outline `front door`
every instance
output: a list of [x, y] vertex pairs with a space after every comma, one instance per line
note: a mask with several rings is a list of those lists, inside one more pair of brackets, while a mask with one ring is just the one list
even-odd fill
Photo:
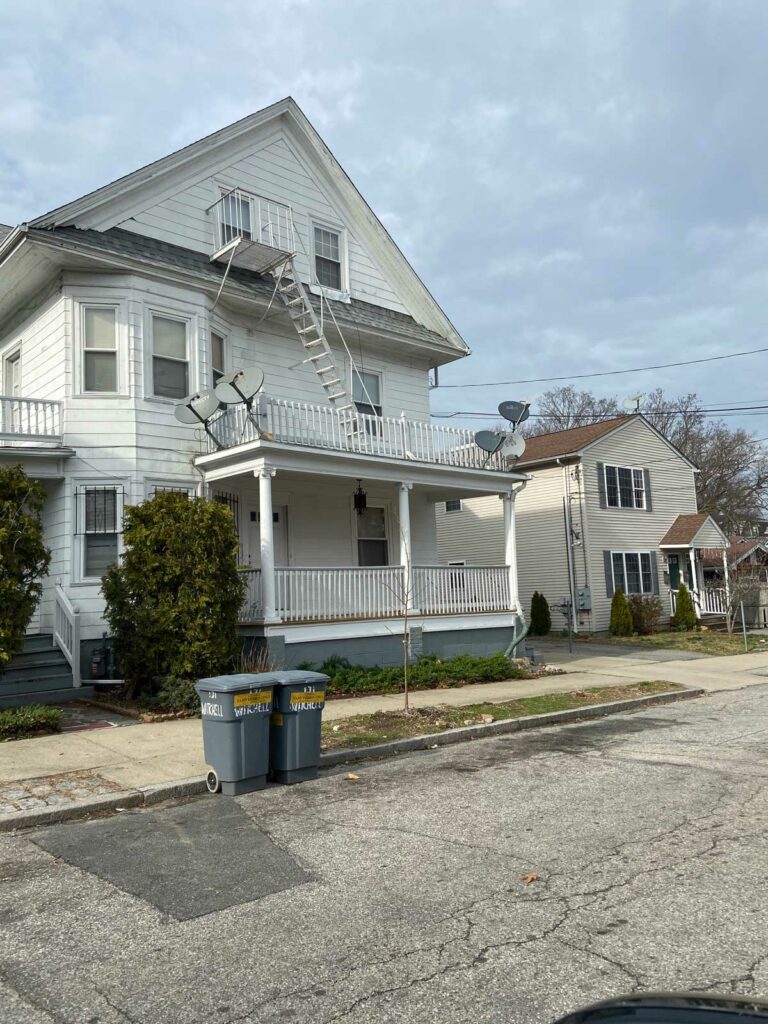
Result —
[[[276, 506], [273, 510], [273, 529], [274, 561], [275, 567], [288, 566], [287, 506]], [[249, 564], [257, 568], [261, 565], [259, 508], [250, 508], [248, 522], [248, 548], [247, 555]]]
[[680, 554], [669, 554], [668, 557], [669, 584], [672, 591], [678, 591], [681, 579]]

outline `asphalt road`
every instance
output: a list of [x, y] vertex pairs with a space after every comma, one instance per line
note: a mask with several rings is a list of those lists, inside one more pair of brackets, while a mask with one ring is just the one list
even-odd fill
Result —
[[174, 807], [128, 812], [98, 821], [58, 826], [0, 840], [0, 1017], [4, 1024], [208, 1022], [349, 1022], [544, 1022], [587, 1001], [633, 990], [700, 989], [768, 996], [768, 685], [590, 723], [477, 742], [357, 767], [358, 781], [337, 773], [295, 788], [275, 788], [235, 800], [212, 796]]

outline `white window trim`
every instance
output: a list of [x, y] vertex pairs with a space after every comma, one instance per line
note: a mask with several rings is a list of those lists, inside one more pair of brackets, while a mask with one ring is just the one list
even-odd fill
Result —
[[[462, 499], [446, 499], [444, 503], [444, 513], [447, 515], [451, 515], [459, 513], [464, 511]], [[447, 505], [449, 501], [459, 501], [459, 508], [453, 509], [448, 509]], [[461, 563], [454, 563], [457, 564], [464, 564], [463, 562]], [[448, 564], [454, 564], [453, 562]]]
[[[651, 596], [654, 594], [653, 583], [653, 563], [652, 552], [648, 549], [639, 549], [635, 550], [610, 550], [611, 566], [611, 574], [613, 585], [613, 591], [615, 594], [617, 587], [613, 559], [614, 555], [621, 555], [623, 559], [624, 573], [625, 584], [627, 579], [626, 558], [626, 554], [639, 555], [637, 556], [648, 555], [651, 569], [651, 589], [647, 591], [642, 589], [637, 593], [641, 596]], [[622, 588], [626, 596], [632, 596], [626, 589]], [[642, 565], [641, 563], [640, 579], [642, 588]]]
[[[124, 551], [122, 526], [125, 507], [128, 503], [128, 481], [123, 479], [90, 478], [74, 478], [72, 481], [69, 504], [72, 516], [71, 527], [74, 541], [73, 548], [72, 581], [74, 586], [101, 586], [102, 577], [89, 577], [85, 575], [85, 532], [74, 533], [79, 522], [85, 524], [85, 491], [90, 488], [114, 488], [118, 495], [116, 506], [117, 526], [121, 527], [117, 532], [117, 557], [119, 562]], [[74, 507], [76, 502], [83, 502], [79, 508]]]
[[[323, 221], [310, 219], [309, 224], [310, 280], [310, 291], [318, 295], [323, 295], [339, 301], [350, 302], [349, 258], [347, 229], [339, 224]], [[320, 285], [317, 280], [316, 273], [315, 228], [332, 232], [339, 235], [339, 246], [341, 282], [342, 286], [339, 290]]]
[[[74, 379], [73, 396], [91, 399], [129, 397], [128, 346], [128, 325], [127, 302], [124, 298], [118, 297], [110, 298], [102, 295], [91, 297], [87, 293], [79, 294], [73, 299], [75, 311]], [[116, 345], [116, 376], [117, 390], [112, 392], [100, 391], [86, 391], [85, 385], [85, 312], [88, 308], [115, 309]]]
[[18, 397], [22, 397], [22, 392], [21, 383], [23, 371], [21, 339], [17, 339], [0, 351], [0, 369], [2, 372], [0, 379], [0, 394], [4, 396], [11, 397], [8, 364], [17, 359], [19, 364], [19, 370], [20, 392]]
[[[369, 367], [357, 367], [361, 374], [368, 374], [377, 376], [379, 380], [379, 405], [382, 411], [380, 416], [384, 417], [385, 401], [385, 397], [386, 393], [385, 388], [386, 383], [385, 378], [385, 374], [382, 369]], [[353, 363], [349, 360], [349, 394], [351, 398], [354, 393], [354, 386], [357, 376]]]
[[174, 406], [180, 400], [154, 394], [153, 366], [154, 344], [152, 321], [154, 316], [183, 322], [186, 326], [188, 379], [188, 394], [193, 394], [198, 390], [199, 372], [198, 345], [199, 332], [197, 316], [181, 309], [154, 305], [146, 305], [144, 321], [144, 399], [150, 402]]
[[213, 360], [212, 335], [216, 334], [223, 339], [223, 358], [224, 364], [222, 368], [225, 375], [232, 371], [231, 360], [231, 343], [229, 326], [222, 321], [213, 318], [209, 318], [207, 334], [207, 343], [205, 357], [205, 370], [200, 379], [208, 381], [207, 386], [214, 387], [213, 372]]
[[[387, 544], [388, 566], [397, 565], [399, 556], [397, 548], [393, 546], [393, 540], [394, 534], [392, 508], [391, 502], [387, 499], [368, 496], [367, 508], [380, 508], [384, 509], [385, 535], [385, 540]], [[359, 533], [360, 518], [354, 510], [354, 499], [350, 496], [350, 508], [354, 529], [352, 533], [354, 566], [365, 568], [373, 568], [360, 566], [359, 553], [358, 540], [363, 539], [376, 539], [374, 538], [360, 538]]]
[[[603, 479], [605, 491], [606, 508], [618, 510], [628, 510], [643, 511], [647, 510], [647, 497], [646, 490], [645, 471], [643, 467], [615, 463], [603, 464]], [[618, 469], [623, 469], [630, 470], [633, 474], [633, 498], [635, 493], [634, 476], [634, 472], [639, 472], [643, 481], [643, 504], [640, 506], [634, 504], [630, 506], [625, 506], [621, 504], [621, 490], [618, 484]], [[607, 468], [617, 469], [617, 484], [619, 500], [619, 505], [610, 505], [608, 501], [608, 491]]]

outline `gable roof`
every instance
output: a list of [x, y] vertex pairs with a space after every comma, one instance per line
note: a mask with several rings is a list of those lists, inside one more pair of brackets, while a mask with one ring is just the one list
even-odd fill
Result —
[[693, 547], [698, 536], [706, 525], [712, 526], [722, 538], [722, 550], [728, 547], [728, 539], [712, 517], [706, 513], [679, 514], [659, 543], [659, 547]]
[[517, 462], [515, 467], [553, 460], [557, 458], [575, 455], [591, 444], [633, 419], [635, 414], [627, 414], [595, 423], [527, 438], [524, 456]]
[[[765, 538], [757, 537], [746, 538], [740, 535], [730, 537], [730, 544], [727, 550], [727, 558], [728, 564], [732, 568], [755, 551], [760, 549], [768, 554], [768, 542]], [[722, 551], [716, 551], [707, 549], [702, 552], [702, 560], [704, 565], [722, 567]]]
[[195, 162], [203, 162], [226, 148], [247, 148], [249, 138], [271, 121], [283, 120], [283, 124], [291, 127], [296, 141], [306, 156], [323, 175], [341, 207], [349, 210], [358, 235], [366, 240], [412, 312], [416, 320], [435, 333], [439, 334], [456, 350], [465, 355], [471, 351], [383, 225], [292, 97], [287, 97], [236, 122], [30, 221], [30, 227], [55, 228], [79, 224], [83, 227], [99, 226], [82, 220], [93, 215], [99, 208], [125, 201], [130, 195], [148, 187], [160, 189], [163, 181], [175, 174], [193, 175]]

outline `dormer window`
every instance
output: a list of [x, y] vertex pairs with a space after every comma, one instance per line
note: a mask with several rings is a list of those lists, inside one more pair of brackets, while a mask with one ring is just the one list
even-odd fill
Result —
[[320, 226], [314, 226], [314, 248], [315, 276], [317, 284], [339, 292], [343, 290], [342, 259], [342, 253], [341, 236], [339, 232]]
[[606, 504], [612, 508], [631, 508], [646, 509], [645, 476], [643, 469], [638, 468], [606, 465], [604, 468]]

